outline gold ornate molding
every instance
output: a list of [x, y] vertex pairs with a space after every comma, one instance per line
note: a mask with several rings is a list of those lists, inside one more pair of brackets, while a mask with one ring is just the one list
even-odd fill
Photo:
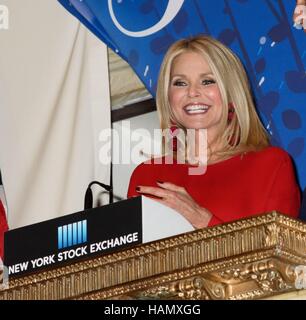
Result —
[[295, 286], [297, 275], [294, 268], [299, 265], [306, 265], [306, 224], [275, 212], [237, 221], [214, 227], [195, 231], [143, 245], [139, 245], [127, 250], [86, 260], [81, 262], [19, 278], [11, 278], [8, 289], [0, 291], [0, 299], [257, 299], [297, 290]]

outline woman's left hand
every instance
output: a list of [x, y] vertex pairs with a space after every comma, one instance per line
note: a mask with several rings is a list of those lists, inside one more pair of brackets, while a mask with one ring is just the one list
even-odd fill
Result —
[[189, 194], [184, 187], [178, 186], [172, 183], [166, 182], [156, 182], [159, 187], [139, 186], [136, 188], [137, 192], [144, 195], [152, 195], [158, 198], [153, 199], [175, 210], [182, 215], [196, 228], [202, 228], [207, 227], [212, 215], [208, 210], [199, 206], [195, 201]]

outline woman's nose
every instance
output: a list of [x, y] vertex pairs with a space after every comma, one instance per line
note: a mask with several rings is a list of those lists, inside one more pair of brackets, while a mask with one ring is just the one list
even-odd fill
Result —
[[200, 95], [200, 89], [198, 85], [196, 84], [190, 84], [188, 90], [188, 96], [191, 97], [196, 97]]

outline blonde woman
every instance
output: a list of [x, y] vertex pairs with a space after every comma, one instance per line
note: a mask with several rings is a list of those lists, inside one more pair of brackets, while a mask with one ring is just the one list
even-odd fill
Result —
[[[274, 210], [297, 218], [300, 205], [300, 195], [290, 158], [284, 150], [269, 146], [268, 136], [257, 115], [245, 71], [240, 61], [232, 51], [217, 40], [207, 36], [199, 36], [178, 41], [170, 47], [161, 66], [158, 84], [156, 101], [162, 129], [166, 130], [174, 126], [183, 132], [192, 131], [194, 135], [194, 147], [197, 151], [193, 157], [188, 156], [190, 148], [180, 141], [175, 151], [173, 163], [169, 163], [167, 155], [160, 159], [150, 160], [138, 166], [132, 174], [127, 197], [146, 195], [172, 208], [182, 215], [196, 228], [202, 228]], [[201, 174], [191, 174], [190, 168], [206, 166]], [[182, 154], [186, 155], [184, 164], [177, 160], [182, 158]], [[200, 154], [206, 155], [203, 159]], [[203, 135], [206, 139], [200, 139]]]

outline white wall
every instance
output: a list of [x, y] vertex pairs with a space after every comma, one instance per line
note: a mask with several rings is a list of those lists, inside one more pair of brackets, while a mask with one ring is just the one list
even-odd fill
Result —
[[153, 153], [154, 149], [160, 152], [161, 141], [159, 136], [155, 135], [155, 141], [154, 138], [154, 129], [159, 129], [159, 122], [157, 112], [151, 112], [146, 114], [131, 118], [127, 120], [116, 122], [113, 125], [113, 129], [119, 137], [119, 141], [115, 139], [113, 134], [113, 160], [115, 161], [116, 158], [128, 160], [131, 158], [130, 154], [131, 150], [135, 156], [135, 162], [131, 162], [124, 164], [113, 164], [113, 174], [114, 200], [118, 197], [124, 199], [126, 198], [127, 191], [131, 174], [138, 164], [148, 159], [148, 158], [139, 154], [140, 150], [142, 150], [147, 153]]

